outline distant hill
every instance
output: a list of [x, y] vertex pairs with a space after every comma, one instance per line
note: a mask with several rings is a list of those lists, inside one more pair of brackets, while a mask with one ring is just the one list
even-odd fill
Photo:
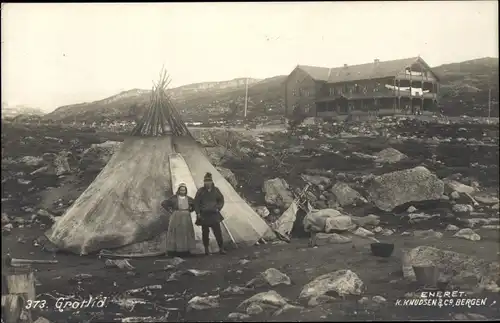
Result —
[[2, 106], [1, 115], [2, 119], [7, 118], [13, 118], [17, 116], [23, 115], [28, 116], [40, 116], [44, 114], [44, 113], [41, 109], [37, 108], [35, 108], [23, 105], [10, 106], [8, 103], [2, 102]]
[[[488, 97], [488, 88], [492, 88], [492, 116], [498, 116], [498, 58], [484, 58], [438, 66], [433, 69], [441, 78], [441, 103], [448, 114], [457, 115], [465, 114], [476, 115], [487, 115]], [[179, 110], [187, 121], [200, 121], [212, 117], [236, 118], [243, 115], [245, 96], [245, 78], [230, 80], [232, 81], [191, 84], [169, 90]], [[113, 120], [134, 120], [143, 113], [149, 101], [149, 90], [134, 89], [120, 93], [104, 100], [60, 107], [43, 118], [58, 121], [71, 122], [75, 120], [87, 122]], [[247, 114], [249, 118], [280, 115], [284, 113], [284, 86], [286, 75], [261, 80], [249, 79]]]
[[467, 114], [481, 116], [488, 116], [488, 92], [491, 87], [491, 115], [498, 117], [499, 71], [499, 62], [498, 58], [489, 58], [484, 58], [466, 61], [459, 63], [446, 64], [435, 67], [434, 70], [441, 78], [441, 103], [448, 114], [456, 115]]
[[[133, 120], [145, 110], [150, 100], [150, 90], [135, 89], [126, 91], [105, 99], [92, 102], [63, 106], [44, 116], [44, 119], [69, 122], [76, 121], [96, 122], [111, 120]], [[216, 97], [225, 95], [239, 89], [244, 91], [246, 78], [239, 78], [234, 80], [219, 82], [210, 82], [191, 84], [175, 88], [168, 90], [176, 104], [183, 114], [190, 119], [191, 116], [197, 116], [199, 113], [204, 114], [204, 108], [207, 102]], [[248, 78], [249, 88], [261, 80]]]

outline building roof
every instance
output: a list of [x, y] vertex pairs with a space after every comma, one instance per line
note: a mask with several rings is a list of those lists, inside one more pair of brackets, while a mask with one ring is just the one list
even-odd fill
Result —
[[427, 65], [420, 57], [409, 58], [387, 61], [381, 61], [349, 66], [345, 67], [346, 66], [331, 68], [302, 65], [298, 65], [297, 67], [309, 74], [314, 80], [332, 83], [346, 82], [353, 81], [380, 78], [394, 76], [401, 71], [418, 60]]

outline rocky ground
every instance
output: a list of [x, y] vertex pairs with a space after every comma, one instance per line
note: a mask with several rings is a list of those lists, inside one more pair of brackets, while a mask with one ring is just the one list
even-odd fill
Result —
[[[318, 248], [308, 248], [304, 232], [297, 225], [290, 243], [276, 241], [246, 249], [232, 250], [228, 255], [179, 259], [133, 259], [128, 262], [132, 267], [110, 268], [117, 265], [94, 256], [84, 257], [44, 251], [40, 237], [93, 180], [124, 136], [120, 134], [94, 132], [71, 129], [2, 124], [2, 256], [9, 252], [15, 258], [58, 259], [58, 264], [36, 266], [38, 300], [47, 300], [48, 308], [33, 313], [54, 322], [127, 321], [146, 321], [145, 316], [155, 321], [205, 321], [238, 320], [253, 321], [433, 319], [499, 319], [498, 276], [491, 278], [491, 272], [498, 273], [499, 242], [498, 201], [498, 126], [473, 123], [447, 124], [396, 119], [386, 119], [368, 124], [336, 124], [303, 126], [293, 133], [281, 131], [256, 131], [198, 130], [193, 133], [206, 148], [212, 161], [247, 201], [271, 223], [282, 214], [296, 194], [309, 182], [308, 200], [315, 209], [333, 210], [349, 218], [350, 229], [337, 227], [336, 233], [323, 233], [318, 237]], [[433, 258], [447, 275], [452, 271], [447, 289], [460, 289], [476, 297], [489, 297], [488, 307], [425, 307], [398, 307], [393, 304], [397, 298], [415, 297], [416, 286], [407, 270], [408, 264]], [[56, 298], [88, 299], [89, 295], [107, 297], [105, 308], [57, 311]], [[370, 247], [374, 240], [395, 243], [395, 252], [389, 259], [371, 256]]]

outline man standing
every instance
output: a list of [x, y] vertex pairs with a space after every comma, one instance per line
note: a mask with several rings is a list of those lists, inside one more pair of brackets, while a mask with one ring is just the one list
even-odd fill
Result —
[[223, 247], [223, 240], [222, 236], [221, 223], [224, 219], [221, 214], [220, 211], [224, 205], [224, 197], [218, 188], [214, 186], [211, 173], [207, 173], [204, 177], [204, 186], [198, 189], [194, 201], [194, 206], [197, 217], [196, 224], [202, 226], [202, 239], [205, 250], [205, 254], [209, 256], [209, 234], [211, 229], [216, 239], [219, 249], [219, 254], [224, 254], [226, 253]]

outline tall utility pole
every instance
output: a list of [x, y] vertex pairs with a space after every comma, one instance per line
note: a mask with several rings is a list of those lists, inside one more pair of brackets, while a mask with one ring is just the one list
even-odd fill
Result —
[[248, 99], [248, 78], [246, 78], [246, 83], [245, 98], [244, 115], [245, 119], [247, 117], [247, 113]]
[[491, 88], [489, 89], [488, 104], [488, 121], [490, 120], [491, 116]]

